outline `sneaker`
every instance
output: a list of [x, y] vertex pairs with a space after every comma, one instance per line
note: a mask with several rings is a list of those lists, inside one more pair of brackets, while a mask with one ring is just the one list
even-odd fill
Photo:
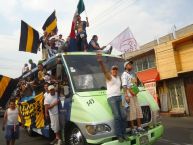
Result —
[[132, 129], [131, 132], [132, 135], [138, 135], [139, 134], [137, 130], [136, 129]]
[[62, 143], [61, 139], [58, 139], [56, 143], [53, 145], [62, 145]]
[[143, 133], [145, 132], [145, 129], [141, 128], [143, 127], [138, 127], [137, 130], [138, 132]]
[[124, 140], [123, 137], [118, 137], [118, 141], [121, 143], [125, 141]]
[[125, 141], [130, 141], [130, 138], [129, 140], [128, 135], [124, 135], [123, 138]]
[[49, 145], [55, 145], [55, 143], [59, 140], [55, 139], [49, 143], [51, 144]]

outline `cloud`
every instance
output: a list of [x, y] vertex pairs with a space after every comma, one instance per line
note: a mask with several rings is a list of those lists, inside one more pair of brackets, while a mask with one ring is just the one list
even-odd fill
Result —
[[49, 12], [54, 10], [55, 9], [59, 12], [67, 13], [72, 10], [77, 3], [77, 0], [72, 1], [66, 0], [59, 0], [55, 1], [51, 0], [20, 0], [21, 4], [21, 7], [24, 9], [28, 9], [36, 11]]
[[19, 52], [19, 38], [18, 36], [10, 35], [0, 35], [0, 70], [0, 74], [6, 75], [12, 77], [18, 77], [21, 75], [21, 71], [24, 63], [28, 62], [28, 59], [31, 58], [36, 62], [38, 62], [38, 61], [41, 57], [40, 53], [38, 54], [32, 54], [23, 52]]
[[10, 21], [12, 22], [19, 19], [20, 15], [20, 14], [17, 9], [18, 5], [18, 1], [16, 0], [9, 0], [5, 1], [1, 0], [0, 3], [0, 16], [4, 17], [5, 19]]
[[[187, 7], [187, 3], [185, 4], [183, 0], [171, 1], [164, 0], [162, 1], [154, 1], [150, 0], [144, 1], [140, 1], [136, 0], [138, 1], [128, 1], [123, 2], [124, 4], [118, 8], [116, 8], [108, 13], [107, 15], [102, 15], [100, 19], [99, 17], [99, 23], [97, 19], [97, 21], [92, 28], [89, 29], [91, 33], [99, 34], [100, 40], [100, 42], [104, 44], [108, 44], [115, 37], [127, 27], [130, 27], [133, 33], [137, 40], [141, 45], [155, 39], [155, 36], [160, 36], [165, 35], [170, 32], [171, 32], [171, 27], [175, 24], [179, 25], [179, 22], [184, 23], [184, 26], [188, 24], [181, 21], [179, 21], [179, 17], [185, 14], [187, 15], [187, 13], [183, 10], [187, 9], [185, 7]], [[185, 9], [179, 9], [182, 5]], [[190, 21], [193, 17], [191, 15], [189, 19]], [[100, 13], [100, 9], [99, 8], [98, 13]]]
[[92, 33], [100, 34], [101, 39], [100, 39], [103, 44], [107, 44], [121, 32], [127, 27], [130, 27], [132, 32], [134, 33], [134, 35], [139, 43], [142, 44], [144, 43], [152, 40], [156, 34], [163, 34], [163, 32], [167, 32], [165, 30], [171, 25], [169, 24], [164, 22], [156, 17], [152, 17], [152, 15], [144, 10], [144, 8], [139, 5], [134, 2], [136, 1], [133, 1], [125, 3], [118, 9], [116, 9], [110, 13], [104, 18], [100, 18], [103, 19], [101, 23], [100, 22], [92, 27], [91, 30]]
[[[97, 34], [99, 37], [99, 41], [100, 45], [106, 45], [112, 40], [121, 32], [127, 27], [129, 27], [133, 33], [139, 44], [143, 44], [153, 40], [157, 36], [161, 36], [166, 34], [171, 31], [172, 25], [176, 24], [178, 28], [186, 25], [193, 22], [193, 17], [192, 0], [178, 0], [172, 1], [164, 0], [160, 1], [148, 0], [120, 0], [122, 1], [114, 0], [99, 0], [95, 1], [91, 0], [84, 0], [86, 7], [87, 14], [89, 18], [90, 24], [90, 28], [87, 29], [88, 36], [88, 42], [92, 36], [92, 35]], [[18, 69], [16, 72], [17, 76], [21, 72], [20, 70], [24, 62], [31, 58], [37, 61], [40, 57], [40, 54], [36, 55], [28, 54], [29, 53], [18, 52], [19, 42], [20, 26], [19, 22], [21, 18], [31, 25], [36, 29], [42, 33], [41, 27], [47, 18], [52, 12], [55, 8], [58, 21], [59, 33], [64, 34], [64, 37], [67, 37], [70, 31], [72, 19], [77, 6], [78, 0], [59, 0], [55, 1], [51, 0], [10, 0], [6, 1], [0, 1], [0, 16], [2, 21], [6, 20], [7, 22], [1, 23], [1, 28], [5, 29], [5, 32], [8, 31], [11, 33], [7, 35], [3, 34], [0, 35], [0, 58], [4, 58], [4, 62], [0, 61], [0, 72], [6, 72], [6, 70], [1, 68], [2, 63], [9, 63], [8, 65], [13, 67], [14, 69], [16, 65]], [[14, 25], [10, 28], [7, 27], [6, 23], [13, 24], [14, 21]], [[13, 75], [12, 71], [8, 70], [7, 71], [8, 74]], [[86, 15], [83, 12], [82, 16], [84, 21]], [[18, 63], [15, 61], [11, 64], [11, 60], [17, 60]]]

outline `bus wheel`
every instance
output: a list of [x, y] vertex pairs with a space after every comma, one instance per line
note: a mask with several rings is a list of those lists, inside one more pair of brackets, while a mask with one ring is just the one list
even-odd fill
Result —
[[87, 145], [86, 141], [80, 130], [76, 127], [74, 127], [76, 126], [72, 127], [68, 135], [67, 136], [66, 141], [68, 145]]
[[33, 131], [31, 127], [26, 127], [26, 130], [29, 136], [32, 137], [36, 136], [36, 133]]

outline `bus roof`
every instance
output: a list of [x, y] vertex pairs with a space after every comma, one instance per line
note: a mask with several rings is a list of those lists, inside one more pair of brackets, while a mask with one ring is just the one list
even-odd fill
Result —
[[[96, 52], [68, 52], [64, 53], [59, 53], [54, 56], [51, 57], [42, 63], [44, 65], [46, 65], [49, 61], [54, 59], [55, 58], [56, 58], [62, 55], [68, 56], [75, 55], [79, 56], [92, 55], [96, 55]], [[34, 72], [38, 70], [37, 66], [36, 68], [35, 68], [26, 74], [21, 77], [24, 78], [25, 78], [30, 75]], [[106, 56], [120, 58], [122, 57], [118, 56], [115, 55], [102, 53], [102, 56]]]
[[[61, 53], [64, 55], [96, 55], [96, 52], [68, 52], [66, 53]], [[102, 56], [108, 56], [113, 57], [122, 58], [120, 56], [109, 54], [102, 53]], [[56, 54], [59, 55], [61, 54]]]

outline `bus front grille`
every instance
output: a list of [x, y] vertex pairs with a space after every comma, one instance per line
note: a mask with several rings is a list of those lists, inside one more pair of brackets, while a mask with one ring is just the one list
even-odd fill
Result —
[[149, 106], [142, 106], [142, 111], [143, 115], [142, 124], [145, 124], [150, 122], [151, 120], [151, 110]]
[[[151, 110], [149, 106], [141, 106], [143, 115], [143, 118], [141, 119], [141, 123], [144, 124], [150, 123], [151, 121]], [[131, 127], [130, 122], [131, 121], [128, 121], [127, 126], [127, 128], [130, 128]], [[137, 125], [137, 121], [135, 119], [134, 123], [136, 127]]]

